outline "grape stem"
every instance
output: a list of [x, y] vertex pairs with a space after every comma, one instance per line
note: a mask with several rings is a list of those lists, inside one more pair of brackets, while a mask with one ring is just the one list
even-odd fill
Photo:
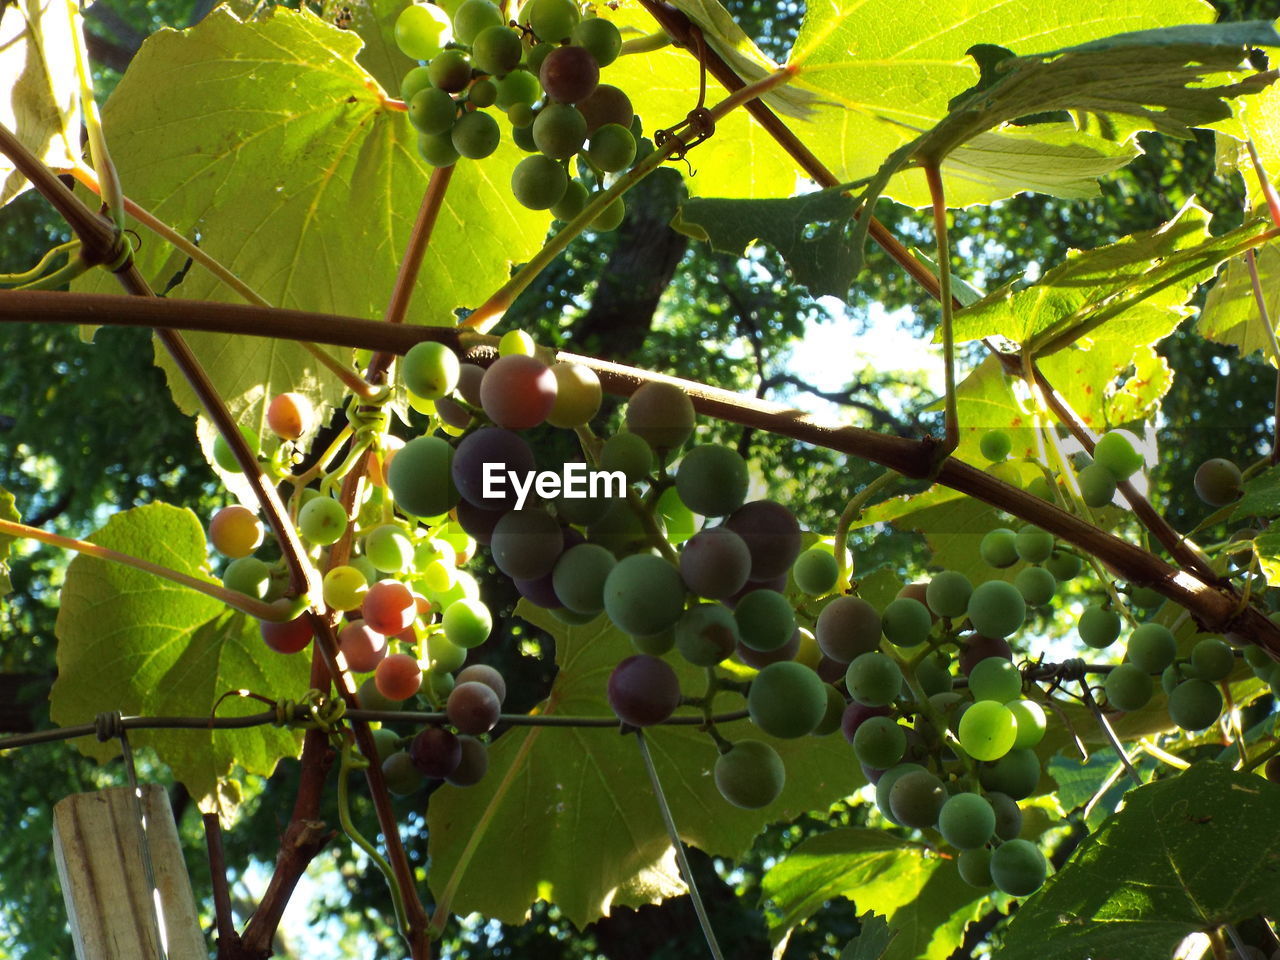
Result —
[[123, 231], [125, 224], [125, 213], [122, 187], [115, 167], [110, 157], [95, 97], [87, 47], [84, 35], [84, 23], [78, 3], [73, 0], [65, 0], [65, 8], [68, 16], [75, 59], [76, 73], [80, 89], [80, 106], [87, 136], [90, 157], [94, 167], [103, 171], [101, 196], [108, 213], [117, 230]]
[[955, 372], [955, 347], [953, 329], [954, 302], [951, 290], [951, 258], [944, 187], [938, 163], [928, 162], [924, 169], [931, 197], [936, 238], [939, 287], [938, 299], [941, 307], [941, 322], [945, 370], [945, 443], [936, 453], [941, 458], [948, 457], [958, 446], [960, 441]]
[[834, 537], [834, 553], [837, 564], [837, 581], [834, 593], [843, 594], [849, 590], [851, 570], [848, 565], [849, 553], [847, 547], [848, 537], [853, 521], [858, 518], [868, 501], [878, 493], [887, 489], [901, 476], [891, 469], [887, 469], [871, 481], [852, 497], [844, 509], [838, 521]]
[[619, 52], [620, 57], [634, 54], [655, 52], [672, 44], [672, 40], [665, 30], [660, 30], [649, 34], [624, 41]]
[[394, 872], [376, 848], [357, 829], [350, 815], [348, 777], [349, 773], [356, 768], [352, 755], [353, 741], [344, 737], [344, 742], [340, 752], [340, 765], [337, 790], [337, 806], [341, 827], [347, 835], [370, 859], [384, 876], [391, 892], [398, 928], [405, 940], [409, 942], [409, 932], [405, 911], [403, 894]]
[[[1268, 310], [1261, 283], [1254, 249], [1249, 249], [1245, 255], [1245, 260], [1250, 276], [1252, 291], [1262, 326], [1267, 332], [1273, 356], [1280, 365], [1280, 348]], [[1277, 369], [1273, 442], [1270, 460], [1273, 465], [1280, 463], [1280, 367]]]

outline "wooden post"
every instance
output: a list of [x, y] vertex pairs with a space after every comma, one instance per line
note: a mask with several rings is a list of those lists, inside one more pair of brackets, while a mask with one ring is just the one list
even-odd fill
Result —
[[[208, 960], [210, 950], [200, 926], [171, 808], [163, 788], [149, 783], [140, 787], [155, 888], [148, 883], [136, 802], [129, 787], [117, 787], [67, 797], [54, 806], [54, 839], [56, 860], [78, 960]], [[156, 939], [157, 914], [166, 946], [163, 953]]]

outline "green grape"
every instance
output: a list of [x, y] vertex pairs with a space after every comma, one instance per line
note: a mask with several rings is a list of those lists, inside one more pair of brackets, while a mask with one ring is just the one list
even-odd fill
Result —
[[568, 175], [560, 163], [541, 154], [535, 154], [524, 158], [513, 169], [511, 180], [511, 190], [517, 201], [527, 208], [537, 210], [548, 210], [561, 200], [569, 184]]
[[907, 746], [905, 731], [892, 717], [875, 716], [869, 718], [859, 725], [854, 735], [852, 743], [855, 754], [861, 763], [874, 769], [886, 770], [901, 762]]
[[959, 874], [962, 880], [970, 886], [984, 889], [992, 886], [992, 880], [990, 868], [991, 856], [991, 851], [985, 847], [961, 851], [956, 861]]
[[561, 160], [570, 158], [581, 149], [587, 134], [586, 120], [575, 107], [566, 103], [549, 103], [540, 110], [532, 125], [533, 140], [540, 152], [553, 159]]
[[[525, 68], [533, 74], [536, 78], [539, 73], [542, 63], [550, 52], [556, 48], [552, 43], [537, 43], [527, 51], [525, 62]], [[542, 96], [542, 89], [539, 81], [536, 100]]]
[[346, 530], [348, 523], [347, 513], [340, 503], [331, 497], [322, 496], [311, 500], [302, 506], [298, 514], [298, 524], [301, 535], [311, 543], [319, 545], [329, 545], [336, 542]]
[[608, 232], [617, 228], [624, 218], [626, 209], [623, 197], [617, 197], [597, 215], [590, 225], [591, 229], [600, 232]]
[[526, 69], [514, 69], [497, 81], [497, 96], [495, 102], [497, 107], [505, 111], [518, 103], [531, 107], [539, 98], [541, 94], [540, 85], [535, 74]]
[[483, 32], [492, 27], [503, 27], [503, 16], [498, 6], [489, 0], [463, 0], [456, 10], [453, 17], [453, 29], [456, 40], [463, 45], [473, 45]]
[[526, 356], [535, 356], [538, 348], [534, 339], [527, 331], [517, 329], [508, 331], [499, 339], [498, 352], [500, 357], [516, 354]]
[[1041, 774], [1040, 761], [1034, 750], [1026, 748], [1014, 748], [996, 761], [983, 764], [979, 771], [979, 780], [984, 790], [1006, 794], [1014, 800], [1023, 799], [1035, 793]]
[[1269, 673], [1276, 663], [1263, 647], [1251, 646], [1244, 647], [1243, 656], [1245, 661], [1253, 670], [1256, 676], [1265, 672]]
[[900, 778], [910, 773], [919, 772], [926, 772], [923, 767], [918, 764], [910, 762], [905, 762], [891, 768], [883, 773], [876, 785], [876, 804], [882, 815], [893, 823], [902, 825], [893, 814], [890, 801], [892, 788]]
[[429, 699], [439, 703], [444, 703], [456, 685], [456, 678], [451, 673], [441, 673], [433, 671], [423, 675], [426, 682]]
[[746, 500], [749, 480], [748, 467], [742, 456], [731, 448], [715, 444], [700, 444], [689, 450], [681, 460], [676, 471], [675, 487], [682, 501], [695, 513], [710, 517], [726, 516], [741, 507]]
[[[483, 72], [496, 76], [503, 76], [516, 68], [522, 59], [524, 51], [519, 35], [500, 22], [486, 26], [477, 36], [472, 44], [472, 64]], [[491, 6], [487, 0], [478, 0]], [[477, 0], [468, 0], [469, 4]]]
[[627, 633], [638, 635], [653, 635], [674, 626], [683, 612], [686, 591], [678, 570], [664, 559], [646, 554], [636, 554], [620, 560], [607, 575], [604, 590], [605, 611], [614, 624]]
[[1018, 836], [1021, 832], [1023, 821], [1023, 815], [1016, 801], [1004, 793], [988, 791], [987, 798], [996, 814], [996, 824], [995, 831], [996, 837], [1002, 840], [1009, 840]]
[[648, 537], [639, 513], [624, 499], [605, 501], [607, 508], [598, 518], [590, 522], [587, 528], [588, 539], [608, 549], [618, 556], [633, 553], [644, 548]]
[[597, 167], [606, 172], [615, 173], [625, 170], [630, 167], [636, 156], [636, 141], [628, 129], [616, 124], [606, 124], [591, 134], [587, 154], [588, 159]]
[[424, 785], [424, 777], [415, 765], [409, 753], [404, 750], [399, 750], [385, 759], [381, 765], [383, 777], [388, 791], [397, 796], [410, 796]]
[[771, 589], [755, 589], [740, 599], [733, 613], [742, 643], [753, 651], [768, 652], [778, 650], [789, 642], [797, 627], [794, 610], [784, 595]]
[[679, 449], [692, 435], [696, 419], [692, 402], [683, 389], [676, 385], [662, 382], [651, 382], [643, 385], [632, 394], [626, 407], [624, 418], [627, 429], [642, 438], [657, 452]]
[[943, 805], [938, 818], [938, 828], [944, 839], [959, 850], [975, 850], [985, 846], [991, 838], [995, 828], [995, 814], [989, 802], [977, 793], [957, 793], [948, 798]]
[[1149, 674], [1133, 663], [1124, 663], [1117, 666], [1108, 673], [1104, 686], [1108, 703], [1116, 709], [1127, 712], [1141, 709], [1149, 702], [1154, 692], [1154, 686]]
[[354, 556], [349, 559], [348, 565], [358, 569], [365, 578], [367, 583], [376, 583], [380, 578], [380, 572], [368, 558], [364, 556]]
[[832, 591], [836, 584], [839, 572], [837, 563], [833, 554], [823, 549], [815, 547], [802, 552], [793, 564], [791, 573], [797, 587], [803, 592], [812, 596], [822, 596]]
[[937, 616], [955, 619], [962, 618], [966, 614], [968, 603], [973, 591], [972, 583], [964, 574], [956, 571], [942, 571], [932, 578], [926, 588], [926, 602], [930, 610]]
[[968, 617], [975, 630], [980, 634], [993, 638], [1004, 638], [1017, 631], [1025, 620], [1026, 604], [1016, 587], [1004, 581], [987, 581], [974, 589], [968, 605]]
[[459, 496], [451, 475], [453, 448], [443, 439], [433, 436], [422, 436], [409, 441], [396, 454], [386, 472], [387, 485], [398, 507], [404, 512], [415, 516], [432, 517], [444, 514], [458, 502]]
[[1200, 679], [1212, 682], [1226, 679], [1235, 667], [1235, 656], [1230, 646], [1220, 638], [1208, 637], [1197, 642], [1191, 652], [1191, 664], [1196, 676]]
[[1039, 475], [1034, 478], [1027, 486], [1027, 492], [1043, 500], [1051, 502], [1055, 502], [1054, 488], [1046, 477]]
[[1168, 696], [1168, 710], [1170, 718], [1181, 729], [1189, 731], [1203, 730], [1211, 726], [1218, 720], [1223, 708], [1223, 698], [1217, 687], [1207, 681], [1199, 679], [1188, 679], [1176, 687]]
[[534, 152], [536, 148], [532, 143], [531, 136], [531, 126], [537, 114], [530, 105], [522, 103], [516, 103], [505, 109], [507, 118], [513, 128], [513, 141], [520, 139], [515, 135], [515, 130], [528, 131], [530, 145], [522, 148], [529, 152]]
[[909, 772], [897, 778], [889, 792], [890, 807], [897, 822], [904, 826], [927, 829], [935, 826], [946, 798], [946, 791], [938, 777], [926, 770]]
[[882, 627], [884, 635], [890, 642], [903, 647], [917, 646], [927, 640], [932, 628], [932, 618], [928, 608], [922, 603], [909, 597], [899, 597], [886, 605], [882, 614]]
[[551, 369], [556, 381], [556, 397], [551, 411], [547, 417], [547, 422], [554, 426], [566, 429], [573, 429], [588, 424], [600, 410], [603, 393], [601, 383], [595, 372], [583, 364], [562, 361], [554, 364]]
[[978, 662], [969, 672], [969, 689], [976, 701], [988, 700], [1003, 704], [1021, 697], [1022, 677], [1016, 666], [1004, 657], [988, 657]]
[[1045, 568], [1052, 574], [1057, 582], [1064, 582], [1074, 579], [1083, 571], [1083, 560], [1075, 554], [1060, 550], [1054, 550], [1053, 554], [1044, 564]]
[[694, 515], [680, 499], [674, 487], [669, 487], [659, 496], [656, 512], [666, 538], [672, 545], [678, 545], [692, 538], [697, 530], [697, 525]]
[[926, 696], [931, 697], [936, 694], [950, 692], [954, 684], [946, 655], [941, 652], [937, 652], [928, 656], [916, 666], [916, 679]]
[[492, 616], [487, 606], [480, 601], [463, 598], [452, 603], [444, 612], [442, 619], [445, 636], [453, 643], [462, 648], [470, 649], [480, 645], [489, 637], [493, 626]]
[[747, 707], [752, 721], [763, 731], [771, 736], [786, 739], [804, 736], [812, 732], [823, 718], [826, 711], [826, 695], [823, 682], [813, 670], [792, 660], [768, 664], [753, 678], [748, 692]]
[[1197, 496], [1205, 503], [1217, 507], [1224, 506], [1239, 498], [1242, 492], [1242, 475], [1240, 469], [1230, 461], [1219, 457], [1204, 462], [1196, 471], [1193, 482]]
[[593, 616], [604, 610], [604, 586], [609, 573], [617, 563], [612, 553], [598, 544], [588, 543], [572, 546], [559, 557], [552, 572], [553, 589], [563, 606], [576, 613]]
[[472, 159], [483, 159], [494, 153], [500, 141], [500, 129], [496, 120], [487, 113], [478, 110], [466, 113], [454, 124], [451, 134], [452, 143], [460, 156]]
[[1019, 897], [1029, 896], [1043, 885], [1047, 874], [1047, 864], [1039, 848], [1028, 840], [1013, 839], [1004, 842], [991, 853], [990, 870], [994, 885], [1002, 892], [1010, 896]]
[[610, 21], [600, 17], [593, 17], [581, 21], [573, 30], [571, 36], [571, 43], [588, 50], [601, 68], [608, 66], [616, 60], [620, 54], [622, 43], [622, 37], [617, 27]]
[[433, 58], [428, 66], [430, 80], [433, 86], [450, 93], [458, 93], [465, 89], [470, 82], [472, 73], [470, 61], [462, 51], [448, 48]]
[[1131, 586], [1129, 592], [1130, 599], [1133, 604], [1143, 609], [1153, 609], [1159, 607], [1164, 601], [1164, 596], [1158, 591], [1152, 588], [1143, 586]]
[[684, 612], [674, 629], [675, 647], [684, 658], [696, 666], [711, 667], [722, 662], [734, 653], [739, 639], [739, 630], [732, 611], [719, 603], [701, 603]]
[[414, 3], [402, 11], [397, 18], [394, 27], [394, 35], [397, 46], [408, 57], [415, 60], [430, 60], [438, 55], [447, 43], [453, 39], [452, 26], [445, 11], [431, 3]]
[[1033, 748], [1042, 741], [1047, 731], [1047, 719], [1043, 708], [1035, 701], [1021, 699], [1007, 702], [1005, 706], [1014, 716], [1017, 726], [1017, 733], [1014, 744], [1014, 750]]
[[997, 528], [986, 533], [980, 542], [979, 551], [982, 558], [988, 565], [999, 568], [1009, 567], [1016, 563], [1018, 559], [1016, 548], [1016, 535], [1013, 530], [1006, 528]]
[[[826, 736], [841, 728], [844, 712], [847, 706], [844, 696], [836, 687], [829, 683], [824, 685], [827, 698], [827, 705], [823, 718], [813, 732], [813, 736]], [[801, 662], [805, 662], [804, 653], [805, 639], [802, 634], [801, 649], [796, 659]]]
[[527, 24], [539, 39], [549, 44], [556, 44], [569, 38], [580, 19], [578, 5], [570, 0], [530, 0], [521, 11], [520, 21]]
[[728, 802], [740, 808], [757, 809], [767, 806], [776, 800], [785, 785], [785, 768], [776, 750], [768, 744], [758, 740], [740, 740], [719, 756], [714, 764], [714, 779], [718, 790]]
[[600, 462], [602, 469], [609, 471], [621, 471], [631, 483], [643, 480], [652, 473], [654, 466], [654, 457], [652, 449], [642, 437], [634, 433], [621, 432], [614, 435], [605, 441], [601, 449]]
[[402, 709], [406, 706], [405, 702], [392, 700], [383, 695], [377, 688], [375, 676], [370, 676], [361, 683], [357, 691], [357, 701], [360, 709], [382, 711], [397, 711]]
[[430, 166], [443, 167], [454, 165], [460, 156], [454, 147], [449, 132], [438, 134], [419, 134], [418, 141], [419, 154]]
[[1170, 694], [1184, 680], [1193, 678], [1194, 672], [1189, 662], [1181, 661], [1176, 661], [1161, 673], [1161, 688], [1166, 695]]
[[1135, 449], [1134, 441], [1136, 437], [1124, 430], [1114, 430], [1107, 433], [1097, 441], [1093, 454], [1094, 462], [1106, 468], [1118, 482], [1126, 480], [1144, 466], [1144, 458]]
[[896, 662], [880, 652], [869, 652], [860, 655], [851, 662], [846, 672], [846, 686], [851, 697], [857, 702], [867, 706], [888, 706], [901, 694], [903, 679], [902, 673]]
[[1077, 476], [1082, 499], [1087, 506], [1094, 508], [1101, 508], [1111, 504], [1116, 492], [1116, 480], [1107, 468], [1094, 462], [1080, 470]]
[[496, 82], [491, 77], [481, 77], [472, 84], [467, 93], [467, 100], [470, 105], [476, 108], [485, 108], [495, 105], [497, 94]]
[[985, 431], [979, 441], [980, 452], [988, 460], [994, 462], [1001, 462], [1007, 460], [1012, 448], [1012, 440], [1006, 431], [998, 429]]
[[434, 341], [424, 341], [413, 345], [406, 353], [400, 364], [400, 372], [406, 387], [417, 396], [432, 400], [440, 399], [456, 389], [460, 376], [461, 366], [456, 354], [442, 343]]
[[1121, 619], [1118, 613], [1107, 608], [1094, 605], [1087, 608], [1081, 616], [1078, 622], [1077, 630], [1081, 639], [1086, 645], [1095, 649], [1105, 649], [1118, 638], [1121, 628]]
[[[225, 438], [219, 433], [214, 440], [212, 449], [214, 462], [223, 470], [230, 473], [241, 473], [242, 469]], [[256, 454], [260, 448], [260, 441], [257, 432], [246, 426], [240, 426], [239, 430], [249, 450]]]
[[225, 588], [262, 600], [267, 596], [271, 578], [271, 568], [267, 563], [253, 556], [246, 556], [230, 561], [224, 572], [222, 581]]
[[1174, 661], [1177, 655], [1176, 642], [1172, 633], [1161, 624], [1150, 622], [1139, 625], [1131, 634], [1128, 641], [1128, 659], [1145, 672], [1151, 674], [1160, 673]]
[[359, 570], [348, 565], [332, 567], [324, 576], [322, 583], [322, 595], [327, 606], [336, 610], [346, 611], [356, 609], [361, 606], [368, 587], [368, 582]]
[[408, 117], [416, 129], [425, 134], [445, 134], [451, 129], [457, 117], [457, 104], [449, 93], [434, 87], [429, 87], [416, 92], [408, 106]]
[[1001, 703], [983, 699], [975, 703], [966, 710], [960, 719], [958, 730], [958, 738], [961, 746], [973, 759], [990, 761], [999, 759], [1012, 748], [1017, 736], [1017, 724], [1012, 712]]
[[429, 68], [425, 66], [416, 66], [407, 72], [402, 80], [400, 89], [401, 99], [406, 105], [410, 103], [416, 93], [431, 86]]
[[563, 198], [551, 208], [552, 215], [557, 219], [567, 222], [576, 218], [586, 206], [589, 200], [589, 194], [587, 188], [581, 182], [571, 179]]
[[467, 649], [450, 640], [445, 633], [431, 633], [426, 640], [426, 654], [429, 671], [436, 674], [448, 674], [462, 667], [466, 659]]
[[634, 635], [630, 637], [632, 645], [637, 652], [657, 657], [662, 656], [674, 649], [675, 639], [674, 630], [670, 628], [651, 635]]
[[1034, 525], [1025, 525], [1020, 528], [1015, 537], [1015, 550], [1019, 558], [1029, 563], [1042, 563], [1052, 555], [1054, 544], [1054, 539], [1052, 534]]
[[1036, 607], [1050, 604], [1055, 594], [1057, 583], [1052, 574], [1045, 567], [1034, 566], [1025, 568], [1015, 576], [1014, 585], [1028, 606]]

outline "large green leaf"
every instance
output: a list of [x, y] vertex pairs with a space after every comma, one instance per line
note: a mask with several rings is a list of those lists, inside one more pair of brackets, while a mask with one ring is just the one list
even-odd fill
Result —
[[[463, 789], [446, 786], [433, 794], [428, 813], [430, 867], [428, 881], [439, 910], [465, 915], [473, 910], [508, 923], [521, 923], [535, 899], [551, 900], [579, 927], [607, 913], [613, 903], [649, 903], [682, 891], [670, 868], [671, 846], [634, 739], [613, 729], [526, 727], [504, 733], [491, 748], [488, 774], [478, 786]], [[694, 727], [661, 727], [645, 733], [682, 839], [712, 854], [739, 857], [767, 823], [823, 808], [854, 790], [861, 780], [842, 737], [772, 742], [784, 759], [788, 783], [777, 802], [759, 811], [739, 810], [721, 798], [710, 775], [717, 753], [710, 739]], [[523, 600], [518, 614], [554, 636], [558, 671], [550, 696], [538, 711], [548, 715], [613, 716], [605, 698], [606, 681], [613, 666], [633, 652], [629, 640], [603, 617], [583, 627], [569, 627]], [[706, 671], [673, 662], [687, 693], [702, 693]], [[728, 738], [765, 738], [745, 720], [721, 727]], [[721, 696], [716, 709], [728, 711], [739, 698]]]
[[997, 960], [1040, 960], [1048, 942], [1059, 956], [1167, 960], [1176, 944], [1188, 934], [1274, 910], [1280, 902], [1280, 851], [1263, 839], [1271, 836], [1280, 810], [1280, 789], [1256, 776], [1236, 773], [1217, 763], [1202, 762], [1179, 774], [1127, 793], [1125, 807], [1082, 844], [1065, 867], [1015, 915]]
[[[11, 545], [15, 539], [11, 536], [0, 533], [0, 598], [12, 591], [9, 566], [9, 558]], [[21, 516], [16, 507], [16, 501], [14, 495], [0, 486], [0, 518], [14, 522], [21, 521]]]
[[1210, 290], [1196, 326], [1198, 332], [1207, 339], [1238, 348], [1242, 357], [1259, 352], [1274, 365], [1280, 363], [1274, 354], [1274, 327], [1280, 320], [1280, 248], [1273, 242], [1258, 248], [1255, 253], [1257, 270], [1265, 307], [1273, 329], [1269, 332], [1262, 318], [1254, 291], [1252, 277], [1245, 258], [1239, 257], [1229, 261]]
[[886, 918], [867, 910], [859, 919], [859, 934], [846, 944], [840, 955], [840, 960], [882, 960], [894, 934], [890, 929]]
[[[66, 0], [18, 0], [0, 5], [0, 88], [8, 92], [0, 100], [0, 121], [32, 153], [53, 168], [69, 168], [79, 157], [79, 133], [81, 124], [72, 29]], [[10, 158], [0, 155], [0, 207], [31, 187], [27, 177], [17, 172]]]
[[953, 863], [943, 860], [925, 845], [912, 843], [883, 830], [839, 829], [815, 836], [800, 844], [766, 874], [762, 882], [761, 899], [772, 904], [767, 920], [777, 956], [791, 931], [819, 910], [826, 901], [842, 896], [851, 899], [859, 910], [886, 915], [894, 936], [883, 955], [886, 960], [945, 960], [961, 942], [965, 926], [982, 913], [986, 896], [961, 881]]
[[[430, 172], [416, 150], [416, 135], [405, 113], [389, 108], [375, 80], [356, 62], [361, 39], [308, 13], [278, 8], [266, 19], [244, 24], [220, 7], [189, 31], [159, 31], [146, 42], [104, 110], [108, 134], [126, 192], [158, 216], [192, 238], [274, 305], [375, 319], [383, 314]], [[544, 238], [550, 215], [520, 207], [509, 191], [510, 174], [521, 153], [507, 137], [498, 153], [483, 162], [458, 163], [406, 319], [415, 324], [453, 325], [455, 307], [476, 305], [509, 276], [511, 264], [526, 260]], [[265, 404], [278, 392], [297, 391], [323, 405], [337, 403], [345, 391], [309, 354], [292, 342], [204, 333], [186, 337], [237, 420], [264, 435]], [[144, 275], [160, 290], [184, 265], [185, 257], [149, 235], [137, 258]], [[224, 301], [235, 297], [200, 267], [193, 267], [171, 295]], [[196, 412], [196, 399], [167, 358], [160, 358], [181, 409]], [[110, 292], [114, 278], [94, 276], [81, 287]], [[350, 363], [350, 350], [332, 353]]]
[[[69, 564], [56, 623], [58, 676], [51, 693], [51, 719], [62, 725], [85, 723], [102, 711], [144, 716], [209, 716], [222, 695], [242, 689], [277, 698], [299, 698], [309, 684], [309, 657], [279, 655], [264, 647], [255, 621], [198, 592], [125, 565], [80, 555]], [[132, 744], [152, 746], [195, 797], [212, 796], [234, 765], [254, 774], [269, 775], [280, 758], [297, 755], [301, 740], [296, 731], [267, 726], [241, 730], [136, 731], [129, 734]], [[199, 520], [190, 511], [157, 502], [117, 514], [90, 541], [207, 580], [207, 547]], [[118, 754], [119, 745], [80, 738], [76, 743], [85, 754], [103, 760]], [[217, 708], [219, 716], [261, 712], [261, 704], [231, 697]]]

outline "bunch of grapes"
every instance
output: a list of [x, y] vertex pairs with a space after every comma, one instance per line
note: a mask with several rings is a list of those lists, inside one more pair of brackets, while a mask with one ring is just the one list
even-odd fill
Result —
[[[521, 160], [512, 173], [511, 190], [520, 204], [567, 221], [577, 216], [590, 200], [588, 185], [573, 175], [574, 157], [595, 188], [602, 187], [606, 176], [628, 170], [636, 159], [640, 128], [629, 98], [619, 87], [600, 82], [601, 71], [618, 59], [623, 39], [611, 20], [583, 13], [574, 0], [530, 0], [521, 7], [518, 18], [508, 22], [492, 0], [463, 0], [449, 17], [442, 8], [426, 2], [408, 7], [398, 18], [395, 33], [403, 53], [426, 63], [407, 72], [400, 87], [410, 120], [419, 133], [419, 152], [432, 166], [449, 166], [461, 158], [482, 159], [494, 153], [502, 139], [498, 113], [506, 119], [513, 142], [531, 155]], [[620, 198], [600, 213], [591, 226], [598, 230], [614, 229], [626, 212]]]

